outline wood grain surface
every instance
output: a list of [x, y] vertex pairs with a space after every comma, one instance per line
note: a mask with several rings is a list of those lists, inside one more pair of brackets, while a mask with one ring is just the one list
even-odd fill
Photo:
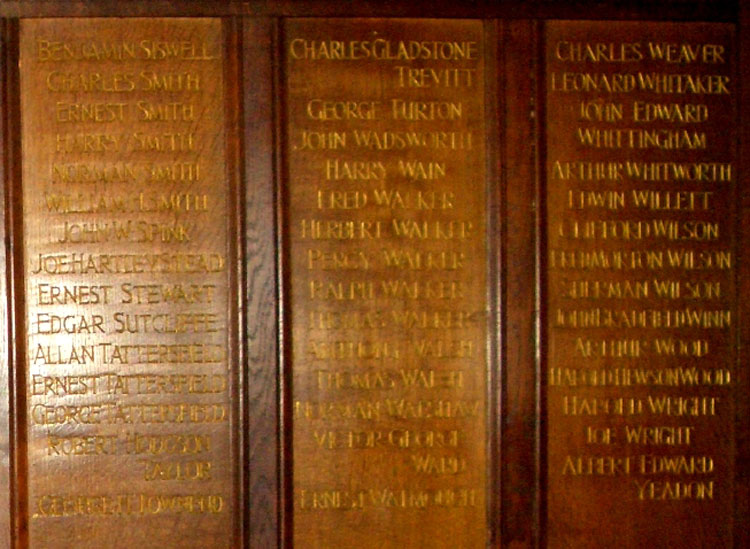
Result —
[[33, 547], [159, 547], [175, 543], [174, 532], [179, 530], [181, 547], [231, 547], [237, 518], [235, 434], [239, 424], [232, 394], [236, 392], [236, 345], [230, 346], [230, 334], [237, 332], [230, 302], [235, 294], [230, 234], [231, 226], [224, 129], [224, 45], [220, 20], [101, 19], [23, 20], [21, 27], [21, 105], [22, 119], [24, 284], [25, 288], [26, 392], [29, 545]]
[[737, 156], [735, 147], [738, 86], [734, 27], [726, 25], [653, 23], [548, 22], [545, 37], [547, 253], [546, 305], [547, 533], [549, 547], [732, 547], [737, 529], [734, 516], [737, 375], [736, 215]]
[[283, 464], [280, 458], [280, 422], [282, 391], [279, 349], [279, 300], [281, 296], [277, 267], [277, 244], [280, 238], [277, 230], [276, 167], [273, 90], [275, 86], [275, 75], [272, 68], [275, 42], [275, 25], [269, 18], [243, 21], [242, 35], [244, 130], [243, 164], [245, 176], [245, 245], [246, 292], [244, 314], [248, 352], [246, 436], [248, 443], [246, 465], [248, 469], [249, 492], [247, 527], [249, 534], [249, 547], [260, 548], [278, 546], [280, 533], [280, 470]]
[[[3, 249], [0, 253], [0, 346], [7, 358], [0, 370], [0, 547], [244, 547], [673, 548], [742, 548], [750, 544], [750, 376], [746, 373], [748, 264], [748, 117], [750, 8], [740, 1], [668, 0], [660, 3], [607, 1], [222, 1], [2, 0], [0, 164]], [[724, 165], [722, 175], [667, 179], [660, 175], [615, 175], [621, 162]], [[696, 78], [710, 90], [631, 91], [627, 75], [640, 73], [684, 86]], [[437, 135], [450, 147], [400, 147], [406, 132]], [[476, 42], [476, 57], [452, 61], [447, 43]], [[669, 59], [653, 60], [653, 44]], [[383, 50], [403, 40], [406, 50]], [[601, 267], [607, 257], [622, 268]]]
[[487, 543], [487, 471], [486, 336], [487, 332], [485, 138], [483, 28], [477, 21], [290, 20], [284, 27], [284, 51], [287, 172], [285, 182], [290, 283], [285, 307], [289, 312], [292, 383], [294, 547], [478, 547]]

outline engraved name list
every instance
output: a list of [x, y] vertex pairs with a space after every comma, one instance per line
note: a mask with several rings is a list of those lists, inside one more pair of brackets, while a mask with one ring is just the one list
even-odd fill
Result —
[[208, 533], [229, 544], [233, 510], [232, 422], [230, 359], [228, 344], [228, 196], [223, 133], [223, 61], [220, 22], [205, 20], [69, 20], [24, 20], [21, 31], [23, 168], [23, 224], [27, 345], [26, 364], [30, 539], [31, 546], [79, 547], [76, 536], [86, 531], [85, 546], [103, 547], [111, 537], [136, 535], [142, 547], [162, 546], [170, 540], [170, 525], [188, 515], [200, 537], [181, 532], [185, 546], [204, 547]]

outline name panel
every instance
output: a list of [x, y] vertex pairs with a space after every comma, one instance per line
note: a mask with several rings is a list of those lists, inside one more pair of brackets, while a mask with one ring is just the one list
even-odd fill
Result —
[[468, 21], [358, 20], [289, 20], [284, 27], [287, 174], [288, 304], [291, 339], [291, 422], [293, 426], [293, 501], [294, 545], [302, 547], [480, 547], [486, 543], [486, 371], [486, 210], [484, 166], [483, 39], [481, 23]]
[[546, 378], [548, 538], [551, 547], [620, 547], [645, 544], [654, 547], [732, 547], [735, 435], [736, 239], [736, 94], [734, 29], [730, 25], [638, 23], [555, 22], [546, 24], [546, 131], [547, 341]]
[[172, 546], [178, 530], [180, 547], [233, 547], [234, 484], [232, 430], [237, 428], [230, 395], [233, 388], [229, 334], [232, 324], [229, 311], [228, 181], [225, 166], [222, 33], [218, 19], [44, 19], [22, 21], [20, 51], [21, 79], [23, 232], [26, 348], [26, 393], [29, 544], [34, 547]]

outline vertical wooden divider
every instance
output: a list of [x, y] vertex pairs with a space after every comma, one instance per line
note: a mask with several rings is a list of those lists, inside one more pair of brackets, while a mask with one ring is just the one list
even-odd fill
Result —
[[[317, 0], [306, 5], [262, 0], [207, 4], [144, 1], [119, 30], [126, 8], [110, 0], [75, 0], [66, 5], [37, 1], [0, 5], [0, 237], [0, 353], [8, 359], [0, 364], [0, 549], [172, 546], [249, 548], [488, 547], [508, 549], [649, 545], [653, 547], [750, 547], [750, 369], [750, 251], [750, 5], [668, 1], [661, 9], [608, 1], [596, 3], [580, 22], [579, 6], [513, 4], [517, 10], [436, 2], [434, 19], [420, 17], [429, 2], [346, 5]], [[77, 53], [86, 33], [63, 31], [45, 60], [21, 43], [22, 31], [37, 26], [49, 35], [97, 20], [109, 30], [92, 32], [91, 45], [142, 32], [164, 43], [215, 15], [207, 41], [222, 51], [221, 88], [198, 109], [217, 111], [188, 131], [209, 127], [197, 153], [220, 147], [195, 181], [170, 181], [170, 194], [196, 184], [196, 194], [227, 203], [209, 215], [149, 210], [142, 201], [117, 212], [87, 210], [73, 193], [93, 187], [103, 197], [164, 190], [145, 165], [170, 156], [142, 150], [101, 151], [97, 161], [67, 136], [147, 133], [176, 121], [142, 122], [136, 102], [125, 90], [49, 90], [49, 82], [27, 85], [41, 70], [67, 72], [73, 83], [82, 74], [138, 74], [124, 60], [99, 64]], [[693, 43], [692, 34], [734, 49], [715, 75], [731, 77], [731, 95], [619, 95], [612, 102], [628, 103], [626, 120], [573, 120], [573, 89], [553, 88], [551, 74], [632, 72], [634, 64], [554, 58], [550, 39], [617, 45], [654, 40]], [[692, 126], [708, 133], [708, 147], [694, 151], [638, 149], [636, 160], [690, 162], [691, 153], [733, 165], [729, 180], [680, 182], [680, 190], [657, 180], [559, 177], [552, 163], [623, 160], [627, 147], [585, 145], [570, 138], [578, 126], [628, 131], [633, 100], [663, 104], [706, 103], [712, 119]], [[582, 235], [587, 222], [649, 221], [651, 217], [681, 222], [695, 219], [721, 228], [716, 242], [679, 241], [687, 249], [730, 253], [732, 268], [694, 271], [674, 267], [614, 272], [576, 266], [572, 253], [641, 253], [644, 243]], [[172, 235], [200, 235], [189, 244], [160, 243], [158, 253], [223, 253], [226, 265], [198, 280], [196, 273], [63, 273], [53, 256], [157, 254], [135, 238], [81, 237], [90, 221], [172, 224]], [[655, 356], [655, 327], [573, 326], [593, 308], [665, 310], [692, 307], [731, 315], [731, 326], [709, 333], [706, 327], [673, 329], [684, 339], [708, 341], [711, 354], [688, 357]], [[57, 409], [151, 405], [223, 406], [230, 419], [202, 425], [56, 423]], [[559, 190], [633, 192], [709, 192], [719, 209], [650, 212], [629, 206], [614, 213], [566, 206]], [[171, 364], [80, 362], [67, 351], [98, 344], [224, 346], [224, 361]], [[695, 388], [587, 384], [593, 373], [690, 367], [704, 372], [729, 371], [731, 382]], [[658, 297], [585, 297], [585, 285], [645, 283], [657, 278], [721, 285], [721, 296], [697, 298], [693, 303]], [[204, 482], [169, 477], [186, 456], [141, 455], [126, 436], [169, 437], [211, 437], [211, 449], [195, 453], [213, 475]], [[462, 41], [482, 42], [476, 64], [423, 58], [366, 56], [362, 41]], [[104, 388], [116, 376], [202, 374], [227, 374], [226, 389], [179, 396]], [[212, 284], [221, 297], [205, 307], [126, 303], [125, 284], [183, 284]], [[219, 328], [187, 333], [114, 333], [115, 315], [166, 314], [216, 315]], [[41, 166], [55, 155], [72, 166], [122, 160], [140, 174], [131, 181], [87, 181]], [[472, 145], [436, 153], [438, 147], [390, 148], [388, 139], [415, 131], [471, 134]], [[39, 288], [111, 287], [109, 304], [46, 302]], [[696, 397], [720, 407], [716, 415], [655, 413], [651, 401]], [[638, 427], [689, 431], [691, 441], [676, 444], [622, 441]], [[101, 315], [107, 333], [58, 332], [52, 316]], [[125, 122], [61, 120], [85, 104], [110, 113], [115, 103], [127, 103]], [[699, 473], [644, 472], [647, 463], [675, 456], [712, 464]], [[436, 71], [456, 69], [482, 72], [477, 86], [440, 87]], [[200, 102], [179, 90], [147, 91], [135, 100]], [[600, 411], [622, 397], [652, 408], [627, 416]], [[100, 435], [116, 441], [111, 452], [67, 451]], [[195, 58], [174, 61], [180, 69], [200, 71], [200, 39], [186, 31], [180, 39], [198, 48]], [[610, 354], [623, 331], [643, 355]], [[650, 59], [652, 71], [702, 74], [696, 63], [663, 67]], [[452, 310], [458, 314], [440, 331], [423, 319]], [[161, 497], [195, 498], [178, 511], [162, 509]], [[424, 191], [442, 191], [444, 209], [427, 208]], [[45, 253], [50, 271], [31, 275], [32, 259]], [[98, 377], [86, 393], [69, 391], [81, 376]], [[411, 313], [423, 313], [421, 326], [394, 323]], [[582, 438], [585, 431], [619, 436], [614, 442]], [[64, 194], [69, 207], [50, 207], [49, 194]], [[673, 127], [639, 120], [638, 131]], [[157, 71], [173, 63], [136, 58]], [[465, 229], [480, 216], [481, 238]], [[168, 131], [181, 131], [197, 120], [183, 119]], [[21, 80], [34, 100], [21, 105]], [[27, 113], [44, 108], [49, 111], [28, 124]], [[189, 145], [172, 155], [191, 161]], [[41, 138], [21, 144], [30, 127]], [[403, 206], [386, 204], [397, 190]], [[612, 99], [592, 92], [582, 100]], [[31, 406], [50, 407], [37, 416]]]
[[15, 450], [14, 442], [13, 367], [15, 362], [12, 358], [11, 342], [13, 333], [10, 312], [12, 305], [10, 278], [13, 270], [10, 264], [11, 249], [9, 240], [11, 217], [9, 213], [9, 206], [11, 198], [10, 189], [12, 182], [12, 162], [10, 158], [15, 149], [10, 131], [11, 122], [9, 113], [13, 76], [17, 71], [14, 67], [12, 54], [15, 50], [12, 44], [13, 32], [13, 23], [7, 19], [1, 19], [0, 24], [0, 88], [0, 179], [4, 188], [0, 196], [0, 241], [4, 242], [0, 250], [0, 295], [4, 296], [0, 303], [0, 353], [4, 358], [0, 363], [0, 548], [9, 549], [15, 536], [13, 505], [14, 466]]
[[486, 483], [488, 542], [491, 546], [500, 546], [502, 539], [502, 468], [492, 466], [501, 462], [502, 450], [501, 446], [503, 393], [502, 342], [501, 332], [504, 322], [502, 311], [504, 300], [502, 278], [502, 244], [504, 237], [503, 182], [500, 175], [505, 165], [500, 153], [500, 120], [504, 101], [498, 77], [502, 64], [503, 35], [499, 21], [486, 19], [483, 23], [484, 28], [485, 66], [484, 91], [485, 133], [485, 161], [487, 237], [487, 297], [488, 307], [487, 354], [487, 452], [488, 474]]
[[737, 385], [735, 389], [736, 400], [735, 417], [737, 438], [734, 461], [736, 472], [734, 491], [735, 499], [734, 519], [735, 529], [734, 547], [738, 549], [750, 546], [750, 530], [747, 523], [750, 512], [750, 368], [750, 298], [750, 253], [747, 246], [750, 241], [750, 5], [746, 2], [740, 2], [737, 30], [738, 42], [736, 62], [738, 81], [740, 87], [738, 120], [739, 124], [738, 138], [739, 180], [737, 191], [739, 208], [737, 221], [738, 239], [738, 282], [735, 296], [738, 306], [739, 327], [734, 344], [737, 348], [736, 359]]
[[278, 106], [278, 95], [274, 94], [276, 76], [273, 66], [276, 45], [274, 20], [269, 18], [244, 18], [242, 22], [242, 80], [244, 143], [242, 165], [245, 175], [244, 195], [245, 205], [244, 224], [246, 289], [244, 313], [247, 355], [245, 433], [247, 453], [246, 462], [248, 487], [247, 516], [248, 548], [282, 547], [279, 515], [282, 498], [280, 491], [280, 468], [283, 464], [280, 425], [280, 408], [283, 402], [278, 337], [282, 329], [279, 303], [281, 292], [277, 266], [280, 260], [279, 235], [277, 231], [277, 135], [274, 128], [274, 114]]
[[499, 434], [501, 457], [497, 465], [502, 475], [501, 487], [502, 505], [500, 512], [503, 536], [502, 547], [532, 547], [538, 534], [537, 491], [538, 462], [537, 451], [537, 387], [539, 382], [536, 361], [538, 343], [535, 337], [536, 319], [536, 243], [537, 237], [535, 180], [537, 147], [535, 89], [536, 24], [532, 21], [499, 21], [500, 37], [498, 72], [500, 106], [498, 111], [501, 195], [500, 206], [500, 276], [492, 282], [503, 289], [500, 323], [495, 327], [502, 340], [500, 365], [502, 374], [498, 389], [503, 396], [500, 418], [502, 427]]
[[28, 503], [27, 499], [28, 463], [25, 451], [27, 437], [25, 424], [26, 418], [25, 370], [24, 361], [26, 345], [23, 330], [18, 328], [23, 323], [25, 300], [22, 284], [23, 260], [22, 227], [20, 180], [21, 176], [20, 111], [19, 56], [19, 19], [5, 19], [4, 23], [3, 50], [3, 115], [3, 177], [5, 205], [4, 212], [5, 247], [7, 276], [5, 277], [8, 321], [7, 331], [9, 346], [6, 354], [9, 364], [8, 394], [9, 402], [10, 481], [10, 497], [9, 518], [11, 530], [10, 543], [12, 547], [28, 547]]

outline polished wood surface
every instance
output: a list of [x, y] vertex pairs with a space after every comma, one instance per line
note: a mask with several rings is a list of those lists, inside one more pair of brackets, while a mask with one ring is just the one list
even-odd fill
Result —
[[735, 67], [736, 45], [733, 27], [723, 25], [578, 22], [548, 22], [545, 32], [547, 292], [546, 386], [547, 394], [547, 535], [549, 547], [627, 547], [638, 543], [656, 547], [732, 547], [737, 529], [734, 513], [737, 375], [736, 203], [737, 165], [735, 121], [738, 89]]
[[[0, 282], [0, 295], [4, 296], [0, 309], [0, 348], [6, 359], [0, 372], [0, 462], [0, 546], [4, 549], [9, 548], [16, 533], [12, 510], [17, 499], [13, 495], [17, 480], [15, 462], [17, 443], [14, 426], [15, 418], [15, 384], [11, 341], [16, 330], [13, 320], [13, 302], [12, 285], [7, 283], [12, 277], [13, 267], [9, 257], [13, 252], [5, 246], [0, 254], [0, 268], [2, 275]], [[16, 166], [12, 159], [16, 156], [17, 142], [11, 138], [13, 134], [13, 117], [1, 116], [0, 121], [0, 154], [2, 158], [0, 162], [0, 172], [4, 190], [1, 196], [2, 204], [2, 232], [4, 241], [8, 241], [8, 227], [12, 218], [7, 205], [12, 202], [11, 184]], [[15, 83], [7, 68], [16, 56], [17, 50], [13, 40], [14, 26], [5, 20], [0, 27], [3, 45], [0, 55], [4, 68], [0, 73], [2, 97], [9, 98], [9, 90], [13, 88]]]
[[276, 252], [279, 239], [277, 208], [276, 169], [274, 152], [276, 148], [273, 113], [273, 93], [276, 77], [273, 68], [276, 25], [270, 18], [241, 20], [241, 43], [242, 75], [246, 85], [241, 87], [243, 110], [242, 126], [244, 130], [242, 166], [245, 179], [244, 197], [245, 297], [243, 313], [247, 343], [246, 409], [244, 419], [246, 427], [247, 456], [243, 464], [247, 471], [248, 491], [246, 530], [249, 547], [264, 548], [278, 546], [280, 534], [280, 473], [283, 463], [280, 457], [281, 437], [280, 420], [284, 389], [281, 379], [278, 302], [280, 296]]
[[[741, 182], [748, 170], [749, 8], [738, 1], [672, 0], [656, 3], [614, 1], [334, 1], [28, 0], [0, 2], [3, 68], [0, 83], [4, 236], [0, 343], [8, 358], [0, 379], [0, 547], [479, 547], [518, 548], [609, 547], [742, 548], [750, 545], [750, 379], [744, 367], [748, 336], [747, 192]], [[591, 180], [578, 164], [555, 171], [555, 162], [731, 162], [728, 181]], [[583, 76], [635, 73], [676, 74], [730, 76], [731, 93], [582, 92]], [[657, 328], [567, 326], [562, 323], [596, 308], [657, 311], [716, 311], [727, 327]], [[682, 256], [723, 260], [723, 268], [584, 269], [552, 262], [561, 249], [582, 253], [685, 252]], [[220, 405], [227, 416], [212, 423], [142, 422], [85, 423], [84, 410], [181, 405]], [[472, 148], [448, 151], [351, 144], [355, 132], [464, 132], [472, 135]], [[209, 272], [130, 272], [122, 257], [163, 254], [223, 255], [223, 267]], [[665, 371], [702, 376], [702, 383], [571, 384], [572, 370], [585, 377]], [[465, 326], [420, 327], [383, 321], [381, 311], [418, 312], [470, 312]], [[471, 65], [409, 56], [438, 41], [476, 40], [478, 55]], [[716, 407], [707, 412], [607, 414], [604, 398]], [[111, 355], [114, 344], [184, 347], [188, 362], [162, 363], [169, 355]], [[668, 130], [688, 131], [699, 147], [615, 146], [611, 139], [668, 139]], [[650, 42], [672, 44], [672, 63], [615, 59]], [[170, 375], [225, 376], [227, 383], [174, 392], [160, 381]], [[694, 106], [709, 119], [674, 123], [632, 119], [636, 100], [641, 117]], [[376, 40], [424, 43], [389, 59], [366, 57]], [[201, 164], [199, 178], [172, 179], [148, 166], [160, 163]], [[675, 222], [685, 238], [636, 237], [645, 222]], [[441, 208], [408, 208], [415, 191], [455, 193]], [[669, 466], [682, 456], [713, 470], [643, 473], [641, 464]], [[127, 446], [134, 433], [173, 445], [158, 455]], [[624, 120], [581, 120], [581, 102], [590, 118], [609, 103], [624, 105]], [[179, 284], [207, 289], [189, 302], [152, 291]], [[633, 190], [645, 191], [680, 208], [634, 208]], [[476, 231], [456, 238], [428, 230], [470, 218]], [[430, 268], [388, 268], [384, 253], [424, 261]], [[374, 205], [375, 190], [400, 193], [405, 207]], [[403, 282], [404, 295], [372, 295], [370, 284]], [[417, 221], [410, 237], [392, 234], [392, 220]], [[446, 401], [461, 417], [436, 417], [424, 411]], [[180, 74], [200, 74], [201, 90], [179, 89]], [[200, 362], [199, 345], [215, 345], [222, 362]], [[87, 267], [74, 261], [91, 253], [119, 258]], [[185, 191], [198, 199], [189, 213], [170, 198]], [[655, 339], [674, 342], [677, 356], [655, 355]], [[599, 208], [597, 201], [618, 196], [625, 193], [623, 208]], [[361, 230], [360, 239], [335, 237], [336, 226]], [[201, 508], [202, 495], [222, 497], [222, 508]], [[578, 143], [577, 129], [585, 128], [601, 147]], [[176, 453], [177, 440], [211, 443]], [[171, 196], [154, 210], [141, 197]], [[475, 86], [463, 86], [468, 73], [443, 70], [471, 67]], [[562, 60], [553, 43], [575, 41]], [[170, 90], [147, 74], [170, 74]], [[411, 111], [395, 120], [392, 99]], [[692, 240], [698, 226], [719, 236]], [[647, 282], [649, 295], [632, 296], [636, 284]], [[384, 222], [378, 235], [365, 234], [375, 221]], [[136, 333], [118, 333], [129, 318]], [[163, 89], [126, 89], [133, 82]], [[699, 284], [707, 293], [686, 297]], [[107, 385], [128, 375], [129, 385]]]
[[484, 50], [482, 25], [476, 21], [356, 20], [290, 20], [283, 28], [287, 168], [285, 183], [288, 216], [285, 228], [289, 254], [288, 317], [291, 323], [293, 505], [294, 547], [480, 547], [487, 540], [487, 495], [486, 314], [486, 206], [484, 170], [485, 121], [483, 104]]
[[47, 20], [22, 21], [20, 43], [22, 135], [23, 243], [27, 345], [25, 370], [28, 480], [28, 544], [33, 547], [159, 547], [174, 543], [174, 530], [180, 529], [181, 547], [231, 547], [237, 518], [235, 434], [239, 426], [232, 394], [235, 390], [234, 350], [228, 344], [229, 334], [237, 330], [230, 314], [232, 254], [229, 241], [230, 196], [225, 168], [223, 39], [219, 20]]
[[[747, 319], [750, 314], [750, 300], [746, 299], [750, 285], [750, 263], [747, 248], [744, 244], [750, 236], [750, 190], [747, 185], [740, 184], [737, 189], [738, 199], [737, 239], [738, 245], [738, 293], [739, 297], [738, 308], [740, 323], [738, 327], [737, 378], [736, 405], [735, 409], [736, 439], [735, 464], [737, 475], [734, 490], [735, 495], [734, 514], [736, 529], [734, 542], [736, 547], [745, 547], [750, 545], [750, 530], [745, 523], [750, 514], [750, 452], [750, 374], [742, 365], [747, 364], [750, 345], [750, 326], [742, 319]], [[750, 5], [744, 2], [738, 11], [738, 39], [737, 72], [740, 85], [740, 93], [738, 101], [738, 168], [741, 174], [750, 173]]]
[[537, 197], [539, 150], [531, 145], [539, 131], [539, 115], [534, 74], [540, 62], [535, 55], [539, 26], [533, 21], [503, 21], [499, 23], [498, 50], [498, 94], [499, 100], [498, 115], [500, 153], [496, 162], [501, 192], [498, 198], [499, 242], [499, 281], [496, 285], [501, 293], [497, 335], [500, 340], [500, 374], [496, 385], [501, 405], [499, 430], [501, 490], [499, 517], [498, 547], [536, 547], [540, 542], [540, 505], [543, 500], [539, 486], [542, 463], [539, 453], [542, 424], [536, 421], [540, 375], [537, 348], [536, 318], [539, 306], [536, 281], [540, 242]]

